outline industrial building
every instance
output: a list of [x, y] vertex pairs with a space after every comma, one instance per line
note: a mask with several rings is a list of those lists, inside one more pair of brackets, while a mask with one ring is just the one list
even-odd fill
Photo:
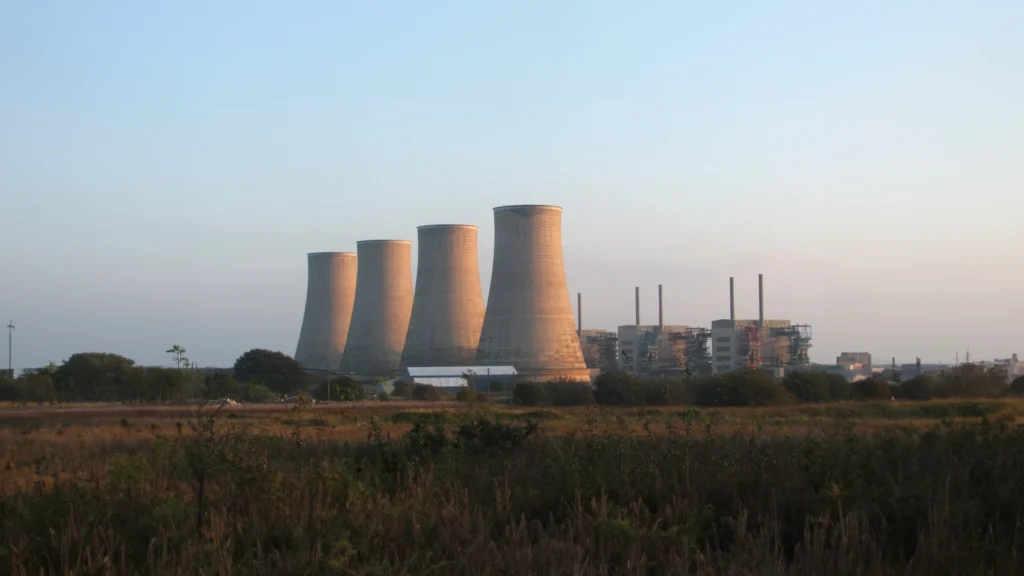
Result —
[[399, 370], [412, 309], [413, 293], [411, 270], [411, 242], [403, 240], [370, 240], [357, 242], [358, 266], [356, 290], [349, 333], [341, 363], [341, 372], [361, 376], [391, 375]]
[[619, 357], [618, 334], [607, 330], [599, 329], [591, 329], [589, 330], [580, 330], [580, 343], [585, 362], [589, 369], [604, 372], [619, 370]]
[[516, 369], [512, 366], [448, 366], [444, 367], [409, 367], [405, 369], [406, 379], [419, 384], [429, 385], [442, 389], [456, 389], [470, 385], [479, 392], [502, 391], [511, 387], [510, 383], [517, 375]]
[[564, 270], [561, 233], [562, 208], [555, 206], [533, 205], [500, 206], [494, 209], [495, 234], [492, 274], [488, 299], [475, 362], [479, 366], [513, 365], [524, 379], [542, 381], [560, 379], [589, 383], [590, 373], [584, 360], [572, 312]]
[[357, 268], [357, 254], [344, 252], [320, 252], [307, 254], [307, 291], [304, 312], [295, 357], [304, 367], [319, 370], [338, 370], [347, 340], [356, 290]]
[[402, 355], [402, 366], [455, 366], [472, 364], [475, 358], [484, 316], [484, 306], [480, 283], [477, 243], [478, 229], [471, 225], [429, 225], [418, 227], [418, 257], [415, 294], [409, 326]]
[[810, 364], [809, 351], [811, 344], [811, 326], [804, 324], [794, 324], [789, 320], [764, 319], [763, 275], [759, 275], [759, 318], [755, 320], [735, 319], [734, 279], [730, 277], [730, 319], [713, 320], [711, 329], [713, 373], [717, 374], [745, 368], [762, 368], [781, 376], [786, 367], [805, 367]]

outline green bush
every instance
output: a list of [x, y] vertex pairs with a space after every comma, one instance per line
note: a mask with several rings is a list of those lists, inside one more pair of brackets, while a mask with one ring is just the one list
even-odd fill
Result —
[[1009, 390], [1009, 394], [1016, 396], [1020, 396], [1024, 395], [1024, 376], [1019, 376], [1014, 379], [1010, 385]]
[[313, 397], [318, 401], [356, 401], [365, 399], [366, 395], [363, 385], [353, 379], [343, 376], [330, 379], [330, 389], [326, 381], [314, 390]]
[[692, 395], [692, 403], [701, 406], [766, 406], [787, 404], [796, 401], [794, 397], [775, 381], [771, 374], [764, 370], [748, 369], [715, 376], [700, 378], [693, 384]]
[[245, 394], [244, 401], [254, 403], [272, 403], [277, 402], [281, 399], [268, 387], [262, 383], [254, 382], [249, 384]]
[[400, 398], [411, 398], [415, 383], [407, 380], [396, 380], [394, 383], [394, 387], [392, 391], [392, 396]]
[[553, 381], [542, 384], [541, 388], [546, 405], [560, 407], [584, 406], [591, 405], [595, 402], [593, 393], [589, 384], [576, 382], [562, 381]]
[[540, 384], [531, 382], [521, 382], [515, 385], [513, 392], [513, 400], [515, 404], [526, 406], [540, 406], [544, 405], [545, 401], [544, 395], [542, 390]]
[[428, 401], [432, 402], [441, 400], [439, 391], [434, 386], [425, 384], [417, 384], [413, 387], [411, 396], [413, 400], [422, 401]]
[[859, 400], [887, 400], [893, 397], [889, 382], [880, 378], [866, 378], [852, 384], [852, 394], [854, 399]]
[[681, 380], [666, 378], [636, 377], [624, 372], [607, 372], [600, 375], [595, 379], [593, 396], [598, 404], [612, 406], [660, 406], [683, 403], [686, 398], [686, 392]]
[[475, 404], [485, 402], [487, 398], [479, 393], [471, 386], [466, 385], [460, 388], [456, 395], [456, 401], [469, 404]]

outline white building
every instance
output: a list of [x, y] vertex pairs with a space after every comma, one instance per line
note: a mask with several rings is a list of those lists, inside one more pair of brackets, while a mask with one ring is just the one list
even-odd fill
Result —
[[[758, 320], [734, 320], [724, 319], [713, 321], [711, 330], [712, 348], [712, 370], [714, 374], [724, 373], [748, 367], [759, 367], [778, 368], [789, 364], [793, 361], [794, 347], [798, 327], [793, 325], [790, 320], [774, 319], [765, 319], [763, 328], [758, 329]], [[809, 344], [809, 333], [805, 339], [807, 343], [803, 349], [804, 355]], [[797, 363], [805, 363], [805, 357]]]

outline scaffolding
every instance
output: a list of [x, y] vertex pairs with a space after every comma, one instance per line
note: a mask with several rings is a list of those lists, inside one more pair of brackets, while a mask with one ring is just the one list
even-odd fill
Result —
[[770, 366], [810, 366], [809, 351], [811, 344], [812, 332], [810, 324], [796, 324], [786, 327], [771, 328], [769, 334], [773, 341], [774, 354]]
[[685, 342], [685, 358], [684, 362], [685, 368], [695, 375], [710, 375], [712, 372], [712, 357], [709, 345], [711, 338], [711, 333], [710, 329], [704, 328], [688, 328], [684, 334]]
[[746, 366], [750, 368], [757, 368], [762, 366], [762, 345], [761, 330], [759, 326], [751, 324], [743, 327], [743, 334], [742, 343]]

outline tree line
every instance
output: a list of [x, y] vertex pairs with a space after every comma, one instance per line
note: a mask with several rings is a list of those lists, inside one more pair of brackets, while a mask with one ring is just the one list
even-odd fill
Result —
[[[76, 353], [59, 365], [50, 363], [47, 367], [25, 370], [17, 379], [0, 374], [0, 401], [41, 403], [58, 402], [72, 402], [189, 403], [194, 401], [230, 398], [255, 403], [275, 402], [286, 396], [307, 394], [314, 389], [314, 396], [327, 397], [326, 375], [311, 374], [292, 358], [280, 352], [261, 349], [250, 350], [241, 355], [230, 370], [199, 370], [185, 358], [183, 348], [176, 346], [167, 352], [174, 354], [175, 368], [139, 366], [131, 358], [109, 353]], [[346, 377], [332, 376], [330, 389], [332, 399], [349, 400], [362, 398], [363, 390], [359, 384]]]
[[773, 406], [802, 402], [806, 403], [883, 400], [925, 400], [941, 398], [990, 398], [1024, 394], [1024, 377], [1018, 377], [1008, 387], [1003, 369], [965, 364], [944, 372], [924, 374], [903, 382], [892, 382], [876, 376], [850, 383], [842, 375], [821, 371], [803, 371], [791, 372], [780, 379], [763, 370], [749, 369], [711, 376], [685, 376], [681, 378], [638, 377], [622, 372], [609, 372], [601, 374], [590, 388], [566, 382], [553, 382], [541, 384], [519, 383], [513, 393], [515, 402], [522, 405], [573, 406], [592, 404], [615, 406], [663, 406], [667, 405], [724, 406]]

